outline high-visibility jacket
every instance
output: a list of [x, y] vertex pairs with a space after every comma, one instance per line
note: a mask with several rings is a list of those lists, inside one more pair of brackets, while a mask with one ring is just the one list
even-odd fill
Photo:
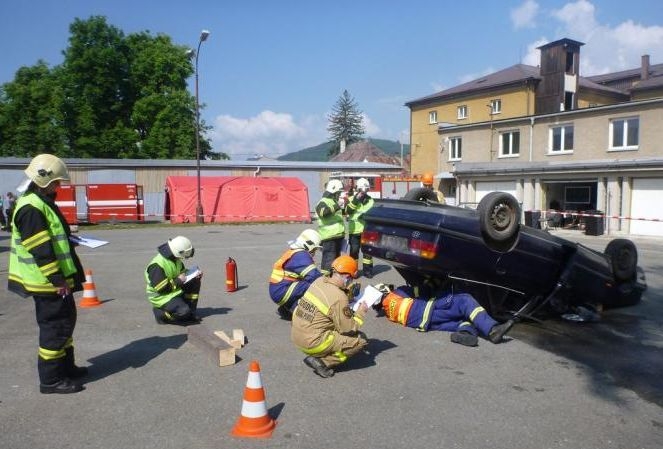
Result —
[[316, 206], [315, 211], [319, 221], [319, 232], [322, 240], [327, 240], [335, 238], [344, 237], [345, 233], [345, 225], [341, 209], [333, 197], [328, 196], [326, 192]]
[[303, 249], [299, 248], [297, 249], [289, 249], [274, 263], [269, 282], [269, 290], [271, 299], [279, 305], [287, 304], [292, 297], [294, 301], [299, 298], [313, 281], [323, 275], [317, 268], [310, 253]]
[[[56, 294], [58, 288], [49, 280], [49, 276], [60, 273], [72, 290], [75, 285], [74, 275], [78, 272], [74, 256], [65, 227], [57, 213], [34, 192], [28, 192], [20, 197], [16, 204], [14, 218], [18, 215], [22, 207], [31, 206], [38, 210], [44, 217], [48, 227], [23, 240], [18, 227], [12, 221], [12, 245], [9, 259], [8, 278], [9, 289], [24, 295], [45, 295]], [[46, 264], [39, 266], [30, 251], [49, 241], [55, 255], [55, 260]]]
[[332, 345], [335, 335], [356, 332], [363, 323], [364, 313], [360, 310], [354, 313], [349, 305], [348, 297], [346, 292], [330, 281], [329, 277], [324, 276], [315, 280], [300, 300], [293, 314], [291, 332], [291, 338], [294, 344], [309, 355], [316, 355], [324, 352]]
[[[159, 252], [151, 261], [145, 271], [146, 289], [147, 296], [154, 307], [159, 308], [168, 302], [173, 298], [182, 294], [184, 290], [174, 281], [178, 276], [185, 271], [182, 261], [178, 259], [173, 260], [165, 257]], [[165, 277], [158, 285], [151, 285], [147, 268], [156, 263], [164, 271]]]
[[367, 194], [365, 196], [361, 201], [356, 200], [356, 195], [351, 198], [346, 209], [348, 216], [348, 234], [360, 234], [364, 229], [365, 223], [363, 216], [374, 204], [374, 199]]
[[431, 311], [435, 302], [435, 297], [428, 300], [415, 299], [411, 297], [412, 293], [404, 289], [399, 288], [391, 292], [383, 298], [382, 303], [383, 310], [389, 320], [407, 327], [412, 327], [419, 331], [427, 331], [430, 325]]

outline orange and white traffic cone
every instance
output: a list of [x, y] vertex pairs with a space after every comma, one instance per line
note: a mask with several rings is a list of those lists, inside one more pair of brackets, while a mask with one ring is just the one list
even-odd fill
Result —
[[231, 432], [231, 435], [238, 437], [265, 438], [271, 437], [273, 430], [276, 425], [275, 420], [270, 417], [267, 412], [265, 400], [265, 395], [261, 380], [259, 363], [256, 361], [251, 361], [247, 382], [245, 387], [241, 414]]
[[100, 306], [102, 303], [97, 296], [95, 284], [92, 279], [92, 270], [86, 270], [85, 273], [86, 281], [83, 285], [84, 292], [83, 297], [79, 305], [84, 308]]

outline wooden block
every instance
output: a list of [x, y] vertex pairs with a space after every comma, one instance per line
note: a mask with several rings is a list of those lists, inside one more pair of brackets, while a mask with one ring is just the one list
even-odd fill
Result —
[[242, 343], [238, 340], [232, 339], [223, 331], [219, 330], [218, 331], [214, 331], [214, 334], [229, 345], [236, 349], [240, 349], [242, 347]]
[[236, 363], [236, 355], [235, 348], [219, 338], [204, 325], [199, 324], [197, 325], [188, 326], [188, 340], [196, 347], [204, 351], [213, 362], [219, 366], [227, 366]]
[[246, 340], [244, 332], [242, 329], [233, 329], [232, 332], [232, 336], [233, 340], [236, 340], [240, 342], [241, 346], [245, 346]]

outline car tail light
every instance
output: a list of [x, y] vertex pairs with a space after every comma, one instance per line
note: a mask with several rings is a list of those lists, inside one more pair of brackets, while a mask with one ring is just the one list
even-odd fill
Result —
[[411, 253], [419, 256], [426, 259], [433, 259], [436, 254], [436, 247], [434, 242], [424, 240], [416, 239], [411, 239], [408, 244]]
[[380, 238], [380, 234], [378, 232], [374, 231], [364, 231], [361, 235], [361, 244], [370, 245], [375, 245], [379, 242]]

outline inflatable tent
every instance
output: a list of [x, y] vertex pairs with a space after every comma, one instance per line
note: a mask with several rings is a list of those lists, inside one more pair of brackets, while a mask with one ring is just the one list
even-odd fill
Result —
[[[204, 176], [200, 178], [201, 184], [201, 201], [203, 209], [204, 222], [311, 222], [307, 187], [299, 178], [289, 177], [258, 177]], [[165, 218], [173, 223], [196, 222], [197, 188], [197, 178], [193, 176], [170, 176], [166, 179]]]

